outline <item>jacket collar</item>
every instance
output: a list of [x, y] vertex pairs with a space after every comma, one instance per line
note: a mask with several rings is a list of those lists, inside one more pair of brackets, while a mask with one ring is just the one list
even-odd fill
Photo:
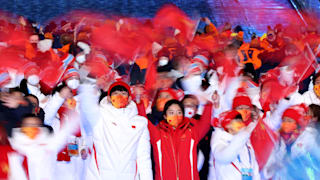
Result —
[[177, 131], [183, 131], [187, 129], [188, 127], [194, 125], [191, 123], [191, 119], [190, 119], [186, 117], [184, 117], [184, 119], [182, 123], [176, 128], [173, 127], [166, 122], [166, 120], [162, 120], [159, 124], [159, 127], [164, 130], [168, 132]]
[[136, 104], [132, 101], [131, 100], [127, 106], [128, 107], [117, 109], [119, 108], [115, 108], [107, 99], [107, 97], [105, 97], [102, 101], [101, 99], [100, 105], [103, 109], [104, 110], [110, 115], [111, 115], [120, 119], [123, 118], [131, 118], [139, 114], [138, 113], [138, 112]]

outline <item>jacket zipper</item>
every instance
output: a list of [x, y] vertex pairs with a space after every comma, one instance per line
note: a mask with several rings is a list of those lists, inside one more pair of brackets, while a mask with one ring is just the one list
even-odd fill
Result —
[[170, 139], [171, 145], [173, 152], [174, 159], [175, 165], [176, 171], [175, 169], [177, 180], [179, 180], [178, 167], [176, 159], [175, 151], [172, 138], [172, 135], [170, 135]]

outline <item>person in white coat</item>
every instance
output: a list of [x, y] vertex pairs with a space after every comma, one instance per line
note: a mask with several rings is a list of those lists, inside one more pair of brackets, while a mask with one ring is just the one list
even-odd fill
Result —
[[310, 116], [309, 117], [307, 107], [303, 104], [298, 104], [300, 105], [295, 105], [285, 110], [282, 116], [282, 121], [281, 126], [279, 132], [280, 138], [268, 160], [265, 166], [262, 170], [262, 173], [265, 179], [275, 178], [279, 178], [277, 172], [284, 168], [286, 163], [288, 159], [292, 159], [300, 156], [310, 152], [317, 143], [316, 141], [317, 135], [317, 130], [310, 124], [308, 125], [309, 121], [312, 120], [313, 116], [311, 112], [309, 112]]
[[[50, 134], [46, 128], [41, 127], [41, 120], [36, 116], [31, 114], [27, 115], [23, 118], [21, 128], [17, 128], [13, 129], [12, 137], [9, 138], [9, 141], [13, 149], [19, 153], [27, 158], [28, 170], [28, 175], [24, 174], [24, 171], [19, 171], [16, 169], [23, 169], [21, 164], [17, 164], [19, 157], [9, 159], [9, 164], [11, 170], [15, 170], [10, 174], [10, 179], [15, 180], [21, 180], [22, 177], [27, 177], [31, 180], [51, 180], [55, 179], [54, 174], [56, 158], [57, 153], [62, 149], [67, 142], [67, 136], [73, 133], [76, 129], [80, 120], [76, 117], [72, 118], [74, 120], [67, 122], [60, 132], [55, 134]], [[10, 163], [11, 162], [16, 162], [14, 163]]]
[[260, 180], [259, 169], [256, 159], [254, 151], [250, 142], [250, 137], [251, 133], [256, 126], [256, 122], [252, 122], [246, 128], [241, 116], [241, 114], [237, 111], [233, 110], [222, 113], [220, 117], [220, 128], [216, 128], [212, 136], [211, 141], [211, 158], [212, 156], [215, 172], [215, 180], [242, 180], [247, 179]]
[[100, 103], [100, 107], [97, 103], [99, 98], [95, 94], [95, 87], [87, 85], [82, 85], [80, 97], [80, 107], [84, 117], [81, 119], [87, 121], [88, 125], [86, 129], [87, 133], [92, 133], [95, 152], [90, 164], [86, 179], [91, 180], [93, 179], [98, 180], [106, 179], [115, 180], [132, 180], [134, 179], [149, 180], [153, 179], [150, 153], [150, 138], [147, 125], [149, 121], [145, 118], [138, 115], [137, 105], [131, 100], [130, 94], [130, 88], [125, 82], [117, 81], [111, 85], [108, 91], [108, 96], [103, 99]]
[[[74, 180], [80, 180], [84, 179], [86, 172], [87, 166], [89, 162], [88, 157], [90, 151], [93, 151], [88, 148], [92, 143], [92, 138], [86, 134], [83, 127], [84, 126], [81, 122], [79, 128], [78, 126], [79, 131], [72, 135], [68, 136], [68, 145], [58, 154], [57, 159], [57, 166], [55, 176], [57, 180], [63, 179]], [[80, 115], [79, 104], [79, 95], [75, 95], [80, 82], [79, 77], [78, 71], [73, 68], [69, 68], [66, 72], [63, 79], [66, 85], [62, 85], [57, 89], [61, 88], [60, 92], [55, 93], [50, 100], [45, 108], [45, 124], [52, 126], [55, 132], [59, 133], [63, 124], [67, 121], [73, 117], [68, 117], [67, 111], [72, 111]]]
[[302, 95], [302, 97], [301, 101], [306, 104], [309, 105], [313, 104], [320, 105], [320, 73], [317, 73], [314, 77], [313, 75], [313, 79], [312, 83], [313, 85], [311, 89], [309, 87], [309, 90]]
[[30, 94], [34, 95], [38, 98], [40, 107], [43, 108], [45, 107], [50, 97], [45, 95], [41, 92], [40, 79], [39, 75], [40, 73], [40, 68], [34, 63], [28, 63], [25, 68], [25, 74], [24, 72], [25, 79], [22, 80], [20, 84], [20, 88], [23, 92], [25, 95]]

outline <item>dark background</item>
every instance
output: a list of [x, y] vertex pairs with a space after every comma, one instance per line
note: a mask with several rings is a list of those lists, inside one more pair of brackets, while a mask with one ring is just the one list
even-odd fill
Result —
[[[309, 12], [314, 12], [320, 15], [320, 5], [319, 0], [0, 0], [0, 9], [27, 17], [29, 19], [39, 22], [43, 25], [47, 24], [49, 20], [55, 17], [60, 16], [72, 10], [92, 10], [98, 12], [139, 17], [153, 17], [156, 11], [164, 4], [171, 3], [175, 4], [187, 13], [190, 17], [209, 16], [216, 25], [220, 25], [226, 22], [231, 22], [234, 26], [239, 24], [243, 26], [247, 34], [251, 34], [253, 32], [260, 34], [266, 30], [267, 25], [274, 25], [278, 23], [286, 24], [286, 19], [277, 18], [277, 14], [283, 14], [284, 8], [293, 8], [294, 4], [299, 10], [303, 9]], [[257, 22], [255, 19], [257, 13], [262, 11], [267, 13], [266, 17], [261, 22]], [[232, 9], [226, 12], [225, 8]]]

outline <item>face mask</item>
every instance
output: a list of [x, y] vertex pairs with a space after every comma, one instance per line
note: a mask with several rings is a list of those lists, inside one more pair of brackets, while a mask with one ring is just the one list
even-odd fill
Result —
[[158, 111], [162, 112], [164, 109], [164, 107], [166, 103], [168, 100], [169, 99], [163, 98], [158, 98], [156, 102], [156, 107]]
[[40, 80], [39, 78], [40, 77], [36, 75], [32, 75], [30, 76], [29, 76], [27, 80], [29, 84], [33, 85], [34, 86], [38, 85]]
[[77, 79], [73, 79], [68, 81], [67, 82], [67, 86], [73, 90], [77, 89], [79, 87], [80, 83], [81, 82]]
[[85, 62], [86, 60], [86, 56], [84, 55], [80, 55], [76, 57], [76, 61], [81, 64]]
[[314, 92], [318, 98], [319, 96], [320, 98], [320, 84], [316, 84], [315, 86], [314, 84]]
[[192, 118], [195, 114], [195, 113], [194, 109], [187, 107], [185, 109], [185, 117]]
[[183, 80], [182, 84], [184, 89], [185, 89], [191, 93], [196, 92], [198, 91], [202, 83], [202, 77], [199, 75], [192, 75], [192, 76], [188, 78]]
[[251, 113], [251, 111], [249, 110], [244, 109], [240, 110], [236, 110], [241, 114], [243, 121], [245, 121], [249, 120]]
[[37, 127], [23, 127], [21, 128], [21, 132], [22, 132], [31, 139], [35, 139], [40, 132], [39, 128]]
[[282, 81], [287, 82], [287, 84], [290, 84], [288, 85], [292, 84], [293, 80], [294, 71], [292, 70], [283, 69], [281, 72], [281, 76], [280, 74], [281, 77], [280, 77]]
[[290, 133], [294, 132], [297, 128], [297, 124], [294, 122], [283, 122], [281, 125], [281, 130], [285, 133]]
[[128, 96], [118, 95], [114, 95], [112, 96], [111, 97], [111, 102], [114, 107], [119, 109], [120, 108], [125, 108], [127, 106], [128, 102]]
[[231, 127], [233, 131], [235, 134], [239, 132], [241, 129], [245, 127], [245, 124], [242, 122], [238, 121], [234, 121], [231, 123]]
[[174, 115], [172, 116], [167, 116], [167, 123], [172, 126], [174, 127], [178, 127], [181, 122], [182, 122], [183, 118], [183, 116], [179, 115]]

